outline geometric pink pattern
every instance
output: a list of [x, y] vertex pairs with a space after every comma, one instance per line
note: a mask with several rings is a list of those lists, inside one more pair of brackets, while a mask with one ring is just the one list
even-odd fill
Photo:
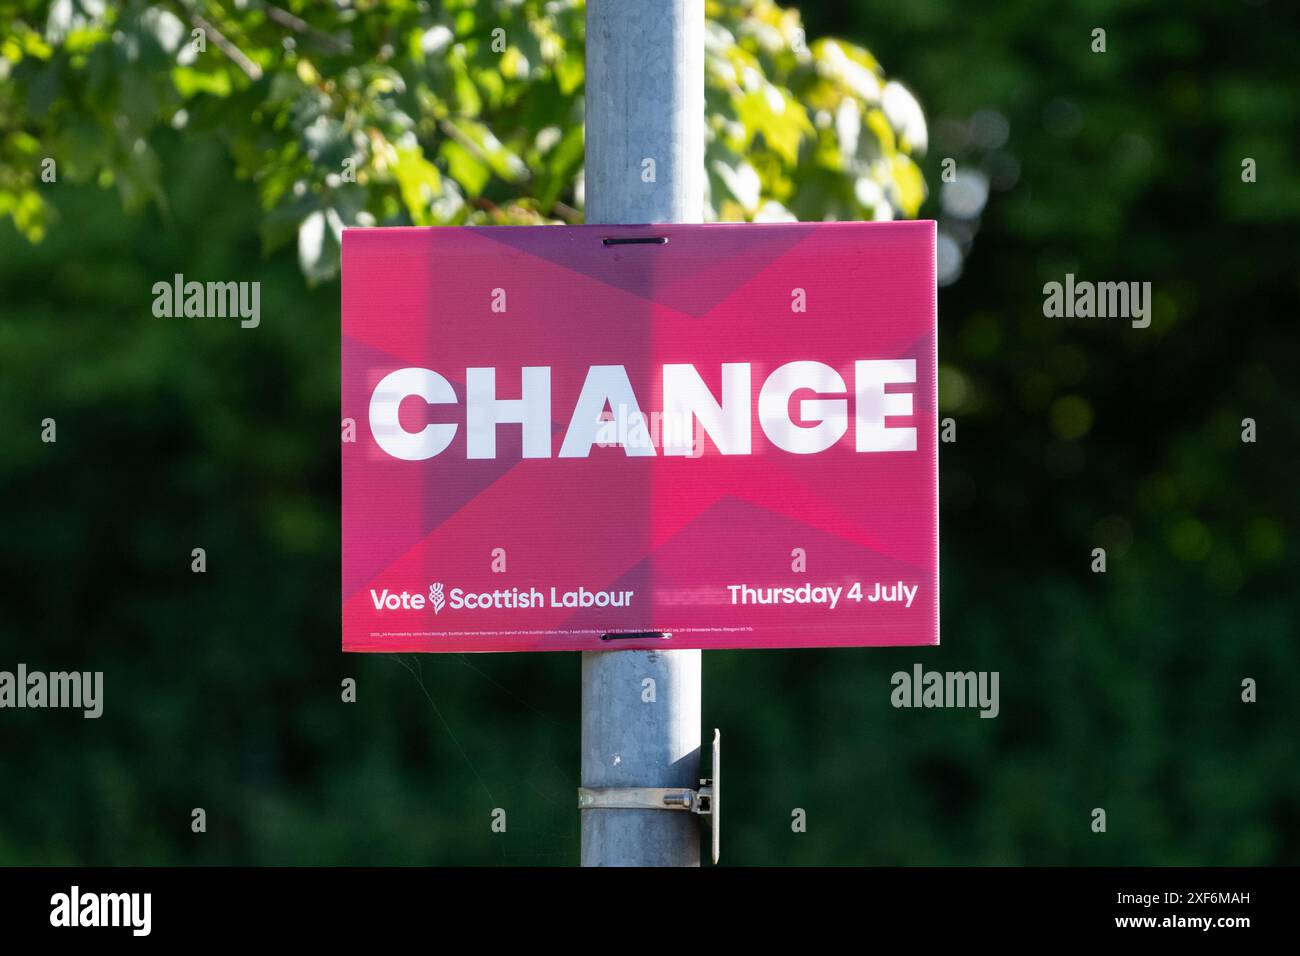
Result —
[[[898, 645], [938, 644], [938, 563], [935, 225], [914, 221], [885, 223], [358, 229], [345, 231], [342, 258], [342, 416], [356, 421], [356, 443], [342, 445], [343, 649], [349, 651], [449, 652]], [[589, 366], [623, 365], [645, 413], [662, 408], [662, 365], [692, 363], [715, 397], [721, 394], [721, 365], [748, 362], [752, 370], [752, 455], [723, 455], [707, 440], [702, 457], [629, 457], [620, 447], [594, 448], [588, 458], [559, 458], [559, 449]], [[798, 360], [822, 362], [838, 371], [848, 385], [848, 428], [839, 442], [818, 454], [793, 454], [771, 444], [758, 423], [757, 392], [771, 370]], [[465, 369], [494, 366], [498, 399], [519, 398], [523, 366], [551, 367], [553, 457], [523, 459], [520, 425], [498, 426], [496, 459], [468, 459], [466, 451]], [[449, 448], [423, 462], [392, 458], [377, 445], [369, 424], [370, 394], [383, 376], [405, 367], [431, 368], [453, 385], [457, 404], [431, 404], [411, 396], [400, 407], [402, 429], [416, 433], [429, 422], [459, 425]], [[913, 415], [888, 418], [886, 426], [916, 428], [915, 451], [857, 452], [854, 443], [853, 363], [879, 359], [914, 359], [916, 383], [886, 389], [911, 394]], [[838, 603], [734, 604], [726, 586], [841, 588]], [[545, 596], [541, 607], [454, 608], [452, 594], [535, 589]], [[634, 592], [631, 608], [550, 606], [551, 588], [559, 595], [574, 591]], [[424, 607], [375, 609], [374, 593], [419, 595]], [[911, 604], [867, 601], [878, 585], [913, 592]], [[668, 638], [602, 642], [610, 632], [669, 632]], [[667, 236], [667, 244], [604, 244], [603, 238]], [[792, 289], [804, 289], [806, 312], [791, 312]], [[492, 552], [504, 548], [507, 572], [492, 571]], [[790, 568], [796, 547], [807, 553], [805, 573]], [[506, 312], [492, 311], [494, 289], [505, 291]], [[848, 598], [853, 582], [861, 582], [863, 601]]]

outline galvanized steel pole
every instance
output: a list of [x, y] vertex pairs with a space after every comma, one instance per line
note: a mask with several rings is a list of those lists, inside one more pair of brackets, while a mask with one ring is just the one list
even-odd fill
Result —
[[[702, 221], [704, 179], [704, 0], [588, 0], [586, 14], [586, 86], [585, 221], [604, 224], [678, 223]], [[697, 787], [701, 728], [701, 652], [697, 650], [589, 652], [582, 655], [582, 734], [581, 783], [583, 787]], [[700, 859], [699, 821], [694, 813], [644, 809], [585, 809], [581, 811], [581, 862], [583, 866], [697, 866]], [[646, 678], [654, 680], [654, 703], [643, 701]]]

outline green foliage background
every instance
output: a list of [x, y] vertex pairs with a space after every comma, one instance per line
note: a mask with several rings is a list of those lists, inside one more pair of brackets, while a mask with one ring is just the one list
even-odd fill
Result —
[[[1294, 15], [1275, 3], [1003, 3], [974, 10], [953, 0], [806, 4], [798, 16], [758, 0], [710, 4], [709, 93], [711, 215], [720, 219], [935, 216], [959, 257], [962, 277], [940, 292], [941, 406], [958, 422], [958, 443], [942, 447], [943, 647], [933, 650], [711, 652], [705, 656], [705, 723], [724, 728], [728, 784], [726, 863], [1298, 863], [1300, 856], [1296, 451], [1300, 428], [1297, 124], [1300, 118]], [[581, 4], [531, 2], [355, 3], [150, 4], [26, 3], [0, 6], [0, 651], [0, 667], [104, 670], [107, 705], [98, 722], [65, 712], [0, 711], [0, 863], [575, 863], [578, 667], [574, 655], [344, 656], [338, 652], [338, 232], [346, 223], [570, 222], [581, 219]], [[1069, 272], [1097, 280], [1151, 280], [1157, 295], [1152, 327], [1043, 318], [1041, 287]], [[890, 708], [889, 675], [920, 660], [927, 668], [1000, 671], [1002, 716]], [[262, 326], [152, 317], [151, 285], [174, 274], [262, 282]], [[940, 174], [944, 157], [991, 186], [978, 211]], [[196, 16], [232, 44], [177, 62]], [[866, 43], [927, 107], [927, 130], [865, 49]], [[206, 547], [209, 573], [190, 574], [189, 552]], [[1108, 548], [1108, 574], [1088, 572], [1095, 546]], [[490, 811], [508, 808], [508, 833], [489, 832]], [[1259, 680], [1259, 703], [1239, 702], [1245, 676]], [[1107, 808], [1108, 833], [1089, 831], [1091, 808]], [[1259, 442], [1239, 442], [1241, 418], [1258, 421]], [[358, 703], [339, 702], [341, 679], [358, 680]], [[202, 806], [210, 832], [190, 833], [190, 809]], [[791, 808], [807, 809], [808, 833], [790, 832]], [[58, 443], [38, 441], [44, 417], [58, 420]], [[1094, 27], [1108, 29], [1107, 53], [1089, 51]], [[58, 183], [40, 181], [44, 157], [57, 158]], [[1258, 160], [1258, 182], [1240, 181], [1244, 156]], [[490, 49], [499, 24], [510, 46]]]
[[[167, 209], [166, 171], [154, 139], [167, 128], [222, 141], [235, 159], [236, 174], [257, 184], [264, 251], [271, 252], [297, 235], [301, 266], [312, 283], [335, 276], [341, 230], [350, 225], [534, 224], [580, 220], [583, 148], [584, 8], [583, 0], [375, 0], [230, 4], [128, 2], [119, 6], [62, 1], [28, 3], [3, 19], [6, 34], [0, 49], [0, 209], [32, 240], [43, 236], [53, 209], [37, 175], [42, 158], [56, 157], [66, 178], [116, 186], [128, 211], [150, 202]], [[926, 127], [915, 100], [863, 48], [843, 41], [807, 39], [797, 14], [766, 0], [710, 0], [706, 51], [709, 217], [727, 220], [914, 217], [926, 188], [912, 155], [924, 151]]]

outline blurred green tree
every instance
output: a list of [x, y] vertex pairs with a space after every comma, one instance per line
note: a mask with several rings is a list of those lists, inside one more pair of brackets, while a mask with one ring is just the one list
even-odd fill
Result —
[[[300, 265], [310, 282], [333, 276], [344, 226], [578, 222], [582, 209], [584, 0], [449, 0], [433, 5], [415, 0], [249, 3], [230, 9], [194, 1], [106, 3], [20, 3], [0, 16], [0, 209], [32, 240], [40, 239], [52, 215], [40, 189], [50, 158], [56, 175], [116, 186], [127, 209], [166, 201], [159, 179], [166, 175], [150, 137], [160, 125], [223, 138], [242, 176], [256, 182], [264, 214], [260, 233], [267, 253], [297, 237]], [[915, 98], [859, 46], [836, 40], [807, 41], [797, 13], [767, 0], [709, 0], [706, 66], [708, 219], [735, 220], [915, 217], [927, 190], [915, 160], [926, 146], [926, 123]]]

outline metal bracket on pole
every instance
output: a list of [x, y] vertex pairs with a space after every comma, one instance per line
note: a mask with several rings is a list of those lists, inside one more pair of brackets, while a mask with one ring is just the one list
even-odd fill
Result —
[[613, 809], [656, 809], [686, 811], [711, 817], [712, 838], [711, 842], [712, 862], [717, 865], [720, 855], [720, 730], [715, 729], [712, 747], [712, 777], [700, 780], [700, 789], [633, 787], [578, 788], [578, 805], [580, 810]]

